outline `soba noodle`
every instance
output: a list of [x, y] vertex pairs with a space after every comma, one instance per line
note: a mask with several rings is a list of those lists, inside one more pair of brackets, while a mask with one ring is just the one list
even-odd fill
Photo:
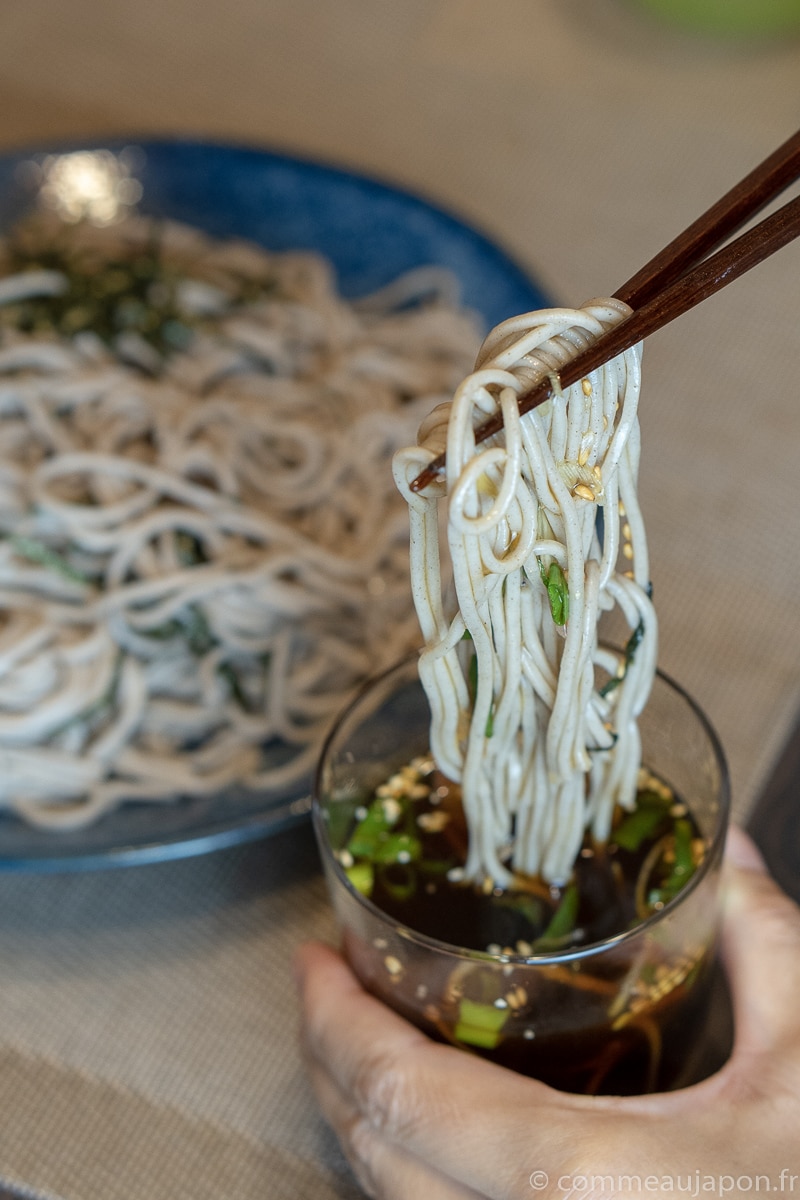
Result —
[[217, 242], [184, 227], [133, 220], [113, 229], [24, 230], [0, 249], [0, 512], [0, 804], [49, 829], [80, 826], [125, 799], [164, 800], [180, 794], [216, 793], [234, 783], [253, 789], [287, 788], [307, 775], [333, 713], [364, 678], [418, 642], [408, 582], [408, 518], [387, 469], [393, 452], [411, 438], [421, 415], [451, 391], [469, 368], [480, 339], [475, 318], [456, 306], [449, 277], [419, 271], [370, 303], [349, 304], [337, 293], [330, 265], [312, 254], [272, 254], [242, 243]]
[[[641, 757], [637, 718], [648, 698], [656, 665], [657, 625], [649, 594], [649, 569], [644, 529], [638, 499], [640, 346], [562, 392], [556, 377], [562, 364], [630, 310], [616, 300], [598, 300], [578, 310], [552, 309], [520, 316], [498, 326], [484, 342], [474, 372], [459, 387], [452, 402], [433, 412], [420, 428], [418, 445], [395, 456], [395, 478], [410, 508], [412, 589], [425, 644], [418, 670], [432, 709], [431, 749], [438, 767], [461, 786], [470, 839], [466, 876], [507, 885], [513, 869], [561, 884], [568, 878], [588, 827], [599, 841], [607, 837], [615, 805], [633, 806]], [[447, 496], [447, 533], [458, 605], [456, 616], [449, 617], [442, 583], [437, 508]], [[631, 631], [623, 655], [604, 648], [597, 637], [600, 615], [617, 608]], [[554, 377], [554, 395], [548, 403], [520, 419], [516, 397], [545, 375]], [[409, 482], [446, 446], [446, 478], [416, 495]], [[476, 446], [473, 429], [499, 408], [504, 418], [504, 434]]]

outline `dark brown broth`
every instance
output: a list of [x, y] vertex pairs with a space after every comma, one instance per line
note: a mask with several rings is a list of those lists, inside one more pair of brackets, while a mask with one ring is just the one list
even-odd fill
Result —
[[434, 979], [429, 961], [409, 955], [404, 965], [392, 954], [381, 957], [351, 929], [345, 932], [345, 949], [365, 985], [438, 1039], [452, 1042], [567, 1092], [631, 1094], [680, 1086], [691, 1077], [693, 1055], [700, 1046], [712, 977], [713, 951], [700, 945], [678, 959], [651, 946], [647, 961], [634, 963], [629, 954], [599, 956], [536, 968], [535, 978], [521, 958], [579, 948], [605, 940], [634, 927], [674, 897], [702, 860], [706, 847], [685, 805], [659, 779], [644, 779], [633, 813], [617, 812], [608, 844], [598, 847], [587, 837], [571, 878], [562, 888], [517, 875], [512, 889], [462, 880], [468, 838], [457, 788], [420, 760], [391, 778], [357, 814], [339, 858], [353, 884], [399, 925], [452, 945], [500, 957], [449, 969]]
[[[704, 847], [698, 830], [686, 808], [666, 786], [653, 779], [638, 792], [635, 814], [617, 812], [608, 844], [600, 846], [587, 836], [569, 882], [560, 888], [518, 874], [511, 888], [496, 888], [491, 881], [465, 882], [459, 877], [466, 858], [467, 835], [458, 788], [428, 765], [403, 789], [395, 775], [384, 790], [391, 794], [374, 799], [371, 809], [362, 809], [343, 859], [352, 881], [385, 913], [421, 933], [452, 945], [474, 950], [528, 955], [592, 944], [628, 930], [665, 904], [677, 890], [674, 860], [679, 834], [684, 854], [692, 854], [679, 885], [684, 886], [701, 859]], [[368, 848], [372, 828], [365, 839], [358, 836], [382, 803], [392, 815], [398, 805], [402, 812], [373, 838], [373, 854], [358, 854]]]

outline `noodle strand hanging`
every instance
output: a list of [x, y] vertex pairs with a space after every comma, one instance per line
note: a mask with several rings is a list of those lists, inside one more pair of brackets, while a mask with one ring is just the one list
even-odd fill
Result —
[[[395, 478], [410, 510], [412, 591], [425, 644], [418, 667], [431, 707], [431, 751], [440, 770], [460, 785], [471, 840], [465, 875], [507, 886], [514, 870], [563, 884], [569, 877], [587, 827], [600, 842], [607, 838], [615, 805], [630, 809], [635, 801], [640, 752], [637, 718], [647, 700], [656, 666], [657, 624], [650, 598], [647, 547], [637, 496], [639, 457], [638, 403], [641, 347], [634, 348], [562, 393], [557, 380], [559, 366], [631, 311], [617, 300], [594, 300], [578, 310], [554, 309], [522, 315], [500, 325], [486, 338], [473, 373], [459, 386], [450, 405], [440, 406], [421, 426], [418, 445], [395, 455]], [[626, 653], [619, 655], [600, 644], [597, 624], [616, 608], [629, 628]], [[447, 538], [457, 603], [456, 616], [449, 617], [440, 558], [447, 557], [439, 542], [439, 504], [447, 499]], [[548, 374], [555, 383], [552, 399], [520, 419], [516, 397]], [[447, 478], [416, 495], [409, 483], [445, 448]], [[473, 430], [499, 409], [503, 415], [504, 433], [476, 446]]]

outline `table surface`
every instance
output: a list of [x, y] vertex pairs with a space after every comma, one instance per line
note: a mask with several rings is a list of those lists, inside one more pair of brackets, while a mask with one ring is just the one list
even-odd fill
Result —
[[[452, 207], [498, 239], [556, 296], [571, 304], [610, 291], [798, 125], [799, 42], [728, 43], [688, 36], [641, 13], [633, 0], [422, 0], [258, 1], [141, 0], [134, 5], [88, 0], [5, 0], [0, 45], [0, 149], [67, 138], [187, 134], [287, 150], [382, 176]], [[305, 936], [335, 937], [309, 829], [304, 827], [265, 842], [181, 862], [77, 875], [0, 877], [0, 953], [3, 1019], [0, 1041], [0, 1181], [29, 1195], [78, 1200], [347, 1198], [358, 1194], [342, 1158], [317, 1115], [293, 1043], [296, 1013], [287, 964], [292, 947]], [[799, 846], [796, 807], [784, 773], [769, 793], [779, 808], [756, 806], [800, 708], [800, 622], [795, 477], [798, 436], [796, 311], [800, 245], [795, 245], [650, 341], [645, 354], [643, 497], [661, 625], [661, 665], [696, 695], [717, 727], [729, 754], [737, 818], [752, 816], [784, 885], [797, 890], [798, 877], [784, 852]]]

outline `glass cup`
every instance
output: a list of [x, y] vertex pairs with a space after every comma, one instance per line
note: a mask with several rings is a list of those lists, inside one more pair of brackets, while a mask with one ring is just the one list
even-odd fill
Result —
[[[584, 1093], [632, 1094], [680, 1088], [719, 1067], [720, 1061], [708, 1061], [710, 1009], [720, 990], [715, 955], [719, 916], [718, 887], [729, 805], [728, 773], [719, 740], [701, 710], [679, 686], [660, 673], [640, 723], [644, 764], [688, 805], [706, 846], [705, 857], [682, 892], [640, 925], [595, 944], [547, 954], [484, 953], [435, 940], [388, 916], [354, 886], [340, 860], [360, 807], [370, 801], [377, 786], [416, 756], [428, 754], [429, 710], [414, 660], [403, 662], [368, 685], [343, 713], [324, 746], [315, 784], [314, 823], [329, 890], [341, 932], [343, 953], [365, 988], [438, 1041], [447, 1041], [563, 1090]], [[489, 1004], [476, 1005], [464, 995], [490, 997]]]

